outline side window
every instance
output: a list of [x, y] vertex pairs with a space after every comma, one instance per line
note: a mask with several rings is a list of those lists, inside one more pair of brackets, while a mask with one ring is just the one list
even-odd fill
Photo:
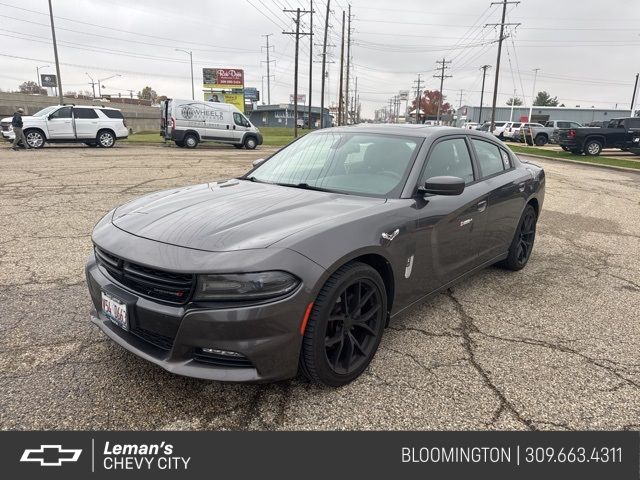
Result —
[[248, 127], [249, 125], [248, 121], [239, 113], [235, 112], [233, 114], [234, 122], [236, 125], [241, 126]]
[[571, 122], [557, 122], [557, 127], [563, 129], [572, 128], [572, 126]]
[[74, 117], [77, 119], [95, 119], [99, 117], [95, 111], [95, 110], [87, 108], [76, 108], [72, 111], [74, 112]]
[[512, 167], [511, 160], [509, 155], [505, 150], [501, 149], [500, 148], [500, 152], [504, 168], [506, 170], [510, 169]]
[[52, 119], [62, 119], [71, 118], [72, 107], [63, 107], [52, 113], [50, 117]]
[[[552, 121], [548, 121], [547, 123], [546, 121], [545, 127], [554, 127], [554, 122]], [[563, 128], [565, 127], [561, 127], [561, 123], [564, 123], [562, 122], [558, 122], [558, 127]]]
[[472, 139], [473, 144], [475, 148], [478, 162], [483, 177], [487, 177], [503, 171], [505, 167], [503, 161], [500, 148], [493, 144], [482, 140]]
[[628, 127], [631, 129], [640, 129], [640, 118], [633, 118], [628, 120]]
[[579, 128], [582, 126], [578, 123], [574, 122], [569, 122], [570, 127], [568, 128]]
[[438, 176], [453, 176], [461, 178], [468, 184], [474, 181], [473, 169], [469, 152], [465, 140], [461, 138], [456, 139], [445, 140], [436, 144], [430, 154], [425, 168], [421, 177], [420, 184], [423, 185], [427, 179]]

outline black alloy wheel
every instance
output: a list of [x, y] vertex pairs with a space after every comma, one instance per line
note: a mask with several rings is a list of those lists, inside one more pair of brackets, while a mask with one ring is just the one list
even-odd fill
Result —
[[385, 325], [387, 313], [387, 303], [386, 292], [383, 281], [377, 271], [368, 265], [354, 261], [342, 267], [327, 280], [314, 304], [305, 333], [301, 355], [301, 369], [309, 379], [315, 382], [335, 387], [347, 384], [360, 375], [370, 363], [379, 345]]
[[535, 210], [531, 205], [527, 205], [522, 215], [511, 244], [507, 258], [502, 263], [503, 266], [514, 271], [520, 270], [526, 266], [531, 255], [533, 248], [535, 239], [537, 219], [537, 215]]

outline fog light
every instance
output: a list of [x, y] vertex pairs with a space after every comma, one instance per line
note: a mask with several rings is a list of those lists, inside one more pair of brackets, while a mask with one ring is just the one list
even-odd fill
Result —
[[221, 350], [220, 349], [208, 348], [200, 348], [203, 353], [214, 355], [219, 355], [231, 357], [243, 357], [243, 355], [237, 352]]

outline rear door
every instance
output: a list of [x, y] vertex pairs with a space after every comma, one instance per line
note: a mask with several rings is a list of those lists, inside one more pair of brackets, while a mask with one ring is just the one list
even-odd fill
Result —
[[75, 124], [76, 134], [78, 139], [95, 139], [97, 136], [97, 132], [99, 128], [99, 117], [95, 109], [86, 107], [73, 107], [73, 114]]
[[75, 139], [75, 134], [72, 115], [72, 106], [64, 106], [49, 115], [47, 122], [48, 138], [53, 140], [60, 139]]
[[486, 224], [483, 237], [479, 243], [479, 262], [486, 262], [506, 252], [512, 240], [519, 218], [524, 207], [526, 194], [526, 181], [530, 179], [523, 171], [514, 168], [513, 160], [505, 149], [492, 142], [482, 139], [472, 138], [471, 143], [481, 179], [481, 184], [485, 187], [488, 194]]
[[456, 196], [430, 195], [425, 198], [425, 202], [418, 202], [417, 207], [416, 275], [420, 275], [419, 283], [422, 289], [429, 292], [457, 278], [478, 264], [478, 245], [484, 233], [487, 192], [481, 183], [477, 182], [468, 143], [465, 136], [445, 137], [436, 142], [431, 148], [424, 168], [420, 176], [419, 185], [423, 185], [428, 178], [439, 176], [456, 176], [464, 179], [466, 184], [464, 192]]

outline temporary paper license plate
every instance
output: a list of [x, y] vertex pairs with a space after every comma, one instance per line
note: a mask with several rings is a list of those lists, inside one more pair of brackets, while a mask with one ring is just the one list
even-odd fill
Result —
[[127, 308], [126, 304], [114, 297], [102, 291], [102, 311], [112, 322], [125, 330], [129, 330]]

